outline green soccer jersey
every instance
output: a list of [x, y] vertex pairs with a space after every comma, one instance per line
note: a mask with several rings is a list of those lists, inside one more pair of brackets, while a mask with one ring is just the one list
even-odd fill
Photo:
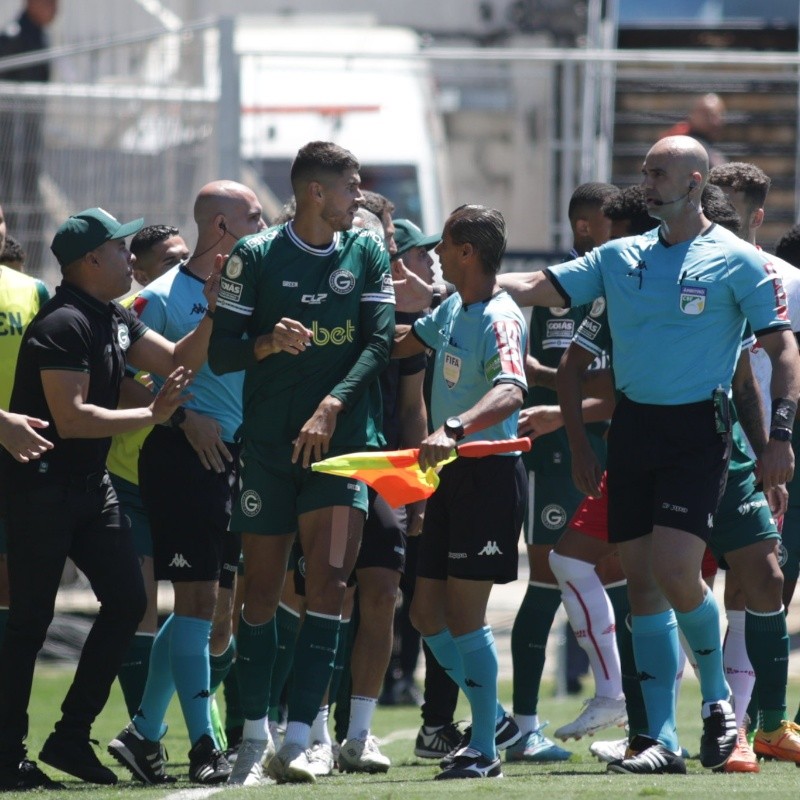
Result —
[[[242, 438], [270, 446], [291, 444], [326, 395], [332, 395], [344, 403], [331, 442], [331, 451], [349, 451], [382, 445], [379, 423], [371, 409], [380, 409], [380, 400], [369, 396], [380, 391], [376, 379], [388, 362], [394, 330], [394, 292], [387, 253], [380, 236], [361, 229], [336, 234], [328, 248], [314, 248], [299, 239], [290, 222], [242, 239], [235, 247], [223, 271], [209, 350], [209, 365], [218, 373], [245, 369]], [[314, 333], [309, 348], [295, 356], [282, 351], [257, 362], [252, 351], [255, 338], [271, 332], [282, 317], [296, 320]]]
[[[530, 327], [530, 353], [544, 366], [557, 368], [563, 355], [584, 319], [598, 320], [602, 328], [607, 328], [604, 301], [600, 299], [594, 303], [570, 308], [558, 308], [534, 307], [531, 314]], [[565, 429], [561, 428], [553, 433], [538, 437], [530, 453], [524, 457], [528, 468], [543, 474], [561, 473], [571, 475], [571, 458]], [[542, 387], [533, 387], [529, 393], [526, 406], [558, 405], [558, 398], [555, 391]], [[586, 429], [602, 463], [605, 458], [602, 436], [607, 428], [607, 423], [588, 423]], [[600, 350], [591, 368], [602, 368], [610, 366], [607, 352]]]

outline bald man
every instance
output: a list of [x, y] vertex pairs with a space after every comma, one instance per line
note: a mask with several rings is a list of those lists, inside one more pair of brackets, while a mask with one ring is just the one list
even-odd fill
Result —
[[[218, 377], [206, 365], [197, 373], [193, 398], [186, 403], [186, 408], [214, 421], [206, 433], [205, 458], [198, 458], [197, 444], [184, 429], [186, 412], [173, 415], [168, 425], [155, 426], [142, 447], [139, 463], [140, 491], [152, 530], [155, 579], [172, 581], [175, 595], [174, 612], [160, 629], [153, 644], [148, 677], [139, 711], [130, 723], [109, 746], [110, 753], [144, 784], [162, 784], [174, 779], [165, 774], [160, 745], [164, 716], [172, 696], [177, 691], [189, 734], [189, 779], [195, 783], [214, 784], [226, 781], [231, 769], [214, 736], [209, 709], [210, 686], [209, 641], [223, 565], [223, 550], [229, 543], [228, 525], [238, 460], [235, 432], [241, 424], [243, 372], [232, 372]], [[145, 287], [132, 306], [144, 324], [175, 341], [212, 313], [205, 305], [201, 289], [220, 255], [229, 251], [239, 238], [263, 230], [262, 208], [252, 190], [233, 181], [215, 181], [201, 188], [193, 208], [199, 236], [192, 256]], [[164, 376], [152, 375], [158, 387]]]
[[719, 140], [725, 125], [725, 117], [726, 109], [723, 100], [715, 93], [707, 93], [695, 98], [686, 118], [678, 122], [662, 134], [663, 137], [682, 135], [692, 137], [702, 144], [708, 154], [709, 166], [714, 167], [726, 163], [727, 159], [714, 145]]
[[[628, 582], [635, 655], [649, 722], [649, 736], [637, 736], [631, 744], [639, 753], [608, 765], [610, 771], [636, 774], [685, 773], [675, 729], [674, 693], [679, 626], [697, 657], [703, 698], [700, 758], [706, 768], [723, 766], [736, 744], [736, 727], [723, 670], [717, 605], [700, 580], [700, 565], [726, 476], [730, 447], [731, 414], [728, 399], [746, 321], [773, 363], [771, 437], [763, 453], [761, 475], [765, 491], [791, 478], [795, 461], [783, 430], [791, 431], [800, 389], [800, 356], [789, 326], [780, 279], [756, 250], [706, 218], [699, 199], [708, 177], [707, 153], [699, 142], [683, 135], [662, 139], [650, 149], [642, 166], [642, 181], [649, 213], [660, 221], [658, 229], [637, 237], [614, 240], [579, 259], [536, 273], [501, 276], [501, 283], [521, 305], [569, 306], [602, 297], [607, 304], [617, 386], [621, 393], [610, 430], [608, 448], [609, 540], [617, 543]], [[592, 454], [571, 442], [579, 489], [598, 497], [600, 470]]]

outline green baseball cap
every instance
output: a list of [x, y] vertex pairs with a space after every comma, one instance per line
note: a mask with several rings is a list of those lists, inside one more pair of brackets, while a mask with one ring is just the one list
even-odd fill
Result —
[[394, 237], [397, 247], [397, 251], [396, 255], [400, 256], [412, 249], [416, 247], [422, 247], [429, 250], [436, 246], [441, 240], [441, 234], [425, 236], [420, 228], [410, 220], [406, 219], [394, 219], [395, 231]]
[[118, 239], [123, 239], [138, 232], [144, 225], [144, 218], [122, 224], [102, 208], [96, 207], [88, 209], [68, 218], [58, 229], [51, 244], [51, 248], [62, 269], [108, 241]]

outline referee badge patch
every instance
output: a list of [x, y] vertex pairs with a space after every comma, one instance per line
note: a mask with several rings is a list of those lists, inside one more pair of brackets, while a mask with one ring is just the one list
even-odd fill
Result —
[[462, 361], [460, 357], [448, 352], [444, 352], [443, 376], [448, 388], [452, 388], [459, 382]]
[[705, 307], [707, 290], [702, 287], [695, 287], [681, 286], [680, 297], [680, 309], [684, 314], [691, 315], [698, 315], [702, 313]]

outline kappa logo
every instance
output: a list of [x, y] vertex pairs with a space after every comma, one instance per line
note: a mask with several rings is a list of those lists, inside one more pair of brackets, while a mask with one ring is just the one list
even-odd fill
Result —
[[258, 493], [253, 490], [247, 490], [241, 494], [240, 505], [243, 513], [249, 517], [255, 517], [260, 511], [262, 507], [262, 502]]
[[210, 697], [210, 691], [206, 689], [203, 689], [193, 696], [193, 699], [206, 699]]
[[637, 678], [639, 682], [643, 682], [649, 680], [654, 680], [656, 677], [644, 671], [637, 672]]
[[182, 553], [175, 553], [172, 559], [169, 564], [169, 567], [182, 568], [191, 568], [191, 565]]
[[320, 293], [316, 294], [303, 294], [301, 297], [301, 302], [305, 304], [314, 305], [319, 305], [323, 303], [327, 297], [327, 293]]
[[502, 555], [503, 553], [499, 547], [496, 541], [489, 540], [486, 544], [478, 553], [478, 555], [485, 555], [489, 556], [496, 555]]
[[711, 654], [715, 652], [717, 648], [712, 648], [710, 649], [695, 649], [694, 651], [697, 655], [702, 656], [706, 656]]
[[205, 313], [206, 309], [204, 305], [198, 303], [194, 303], [190, 312], [190, 316], [196, 314], [201, 315]]
[[465, 685], [470, 688], [482, 688], [482, 685], [477, 683], [473, 679], [469, 678], [465, 678]]
[[343, 269], [338, 269], [331, 274], [329, 281], [329, 285], [332, 290], [338, 294], [343, 295], [350, 293], [354, 289], [356, 282], [355, 276], [350, 271]]

